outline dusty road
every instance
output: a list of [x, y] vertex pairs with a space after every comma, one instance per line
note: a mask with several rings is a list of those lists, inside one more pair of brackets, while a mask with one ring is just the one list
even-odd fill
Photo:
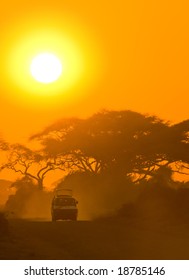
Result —
[[9, 220], [10, 230], [9, 237], [0, 238], [0, 260], [15, 259], [55, 259], [106, 259], [189, 259], [189, 229], [188, 225], [173, 226], [169, 227], [165, 225], [160, 227], [154, 226], [148, 226], [138, 223], [131, 223], [123, 221], [108, 221], [104, 222], [100, 221], [91, 222], [89, 221], [67, 222], [59, 222], [53, 223], [49, 221]]

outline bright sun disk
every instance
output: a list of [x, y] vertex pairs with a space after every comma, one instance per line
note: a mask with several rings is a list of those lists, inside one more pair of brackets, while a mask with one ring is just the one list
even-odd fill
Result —
[[41, 83], [47, 84], [50, 83], [54, 82], [59, 79], [62, 73], [62, 64], [58, 57], [55, 55], [51, 53], [43, 53], [39, 54], [33, 58], [30, 68], [31, 73], [34, 79]]

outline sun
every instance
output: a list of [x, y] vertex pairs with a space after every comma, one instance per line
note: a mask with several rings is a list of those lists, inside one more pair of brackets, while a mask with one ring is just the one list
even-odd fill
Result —
[[33, 58], [30, 67], [30, 71], [34, 79], [39, 82], [45, 84], [52, 83], [59, 79], [62, 73], [63, 69], [62, 63], [58, 57], [52, 53], [41, 53], [39, 54]]
[[90, 34], [81, 32], [76, 33], [72, 29], [64, 30], [63, 34], [62, 30], [47, 28], [41, 28], [38, 30], [22, 33], [7, 51], [7, 56], [4, 62], [6, 84], [9, 88], [9, 93], [6, 97], [22, 106], [50, 107], [54, 104], [70, 104], [81, 98], [84, 94], [88, 94], [88, 89], [102, 77], [103, 71], [103, 61], [100, 50], [91, 37], [89, 41]]

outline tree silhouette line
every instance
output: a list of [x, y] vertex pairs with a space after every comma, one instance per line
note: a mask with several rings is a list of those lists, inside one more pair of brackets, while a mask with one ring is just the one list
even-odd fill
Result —
[[[7, 152], [7, 161], [1, 166], [1, 170], [6, 168], [14, 171], [22, 175], [22, 183], [25, 177], [34, 182], [39, 190], [43, 190], [45, 185], [45, 179], [47, 174], [56, 170], [62, 170], [64, 175], [62, 185], [66, 184], [71, 178], [75, 182], [74, 175], [78, 184], [82, 184], [81, 178], [92, 178], [87, 182], [96, 189], [104, 181], [107, 186], [107, 192], [109, 192], [107, 180], [111, 189], [112, 181], [121, 190], [126, 185], [143, 185], [149, 182], [156, 185], [155, 180], [159, 179], [159, 184], [166, 185], [169, 181], [170, 186], [174, 186], [174, 181], [172, 179], [172, 173], [179, 173], [186, 176], [189, 175], [189, 120], [187, 120], [174, 124], [154, 116], [127, 110], [119, 111], [112, 111], [104, 110], [86, 119], [76, 118], [68, 118], [62, 119], [45, 128], [43, 131], [30, 137], [30, 141], [38, 141], [42, 147], [38, 150], [34, 150], [20, 144], [9, 144], [1, 141], [1, 149]], [[168, 181], [165, 184], [165, 177]], [[19, 185], [19, 181], [15, 184]]]
[[168, 166], [174, 172], [182, 174], [189, 175], [189, 120], [184, 121], [173, 125], [160, 119], [155, 116], [150, 116], [131, 111], [104, 111], [94, 115], [87, 119], [72, 118], [60, 120], [47, 128], [42, 132], [32, 136], [29, 140], [35, 140], [39, 141], [42, 147], [39, 151], [34, 151], [23, 145], [19, 144], [8, 145], [2, 141], [1, 145], [1, 149], [6, 150], [8, 155], [8, 159], [6, 163], [1, 166], [1, 170], [5, 168], [13, 170], [34, 180], [41, 190], [44, 186], [44, 180], [47, 173], [59, 169], [67, 172], [68, 174], [80, 171], [95, 174], [111, 172], [117, 173], [121, 176], [131, 178], [134, 183], [141, 181], [152, 176], [155, 170], [163, 166]]

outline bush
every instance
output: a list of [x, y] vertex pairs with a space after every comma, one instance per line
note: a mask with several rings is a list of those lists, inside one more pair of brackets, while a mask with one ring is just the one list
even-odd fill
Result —
[[9, 230], [8, 223], [7, 219], [6, 218], [4, 213], [2, 212], [0, 212], [0, 237], [8, 235]]

